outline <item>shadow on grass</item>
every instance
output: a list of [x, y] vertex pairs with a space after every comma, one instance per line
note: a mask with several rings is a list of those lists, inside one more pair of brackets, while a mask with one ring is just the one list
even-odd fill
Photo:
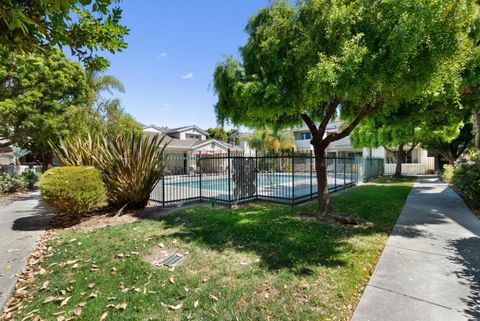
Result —
[[364, 236], [390, 232], [399, 214], [410, 189], [410, 185], [398, 185], [391, 183], [386, 185], [368, 185], [356, 188], [334, 197], [332, 201], [335, 207], [343, 213], [353, 213], [374, 223], [373, 227], [357, 227], [327, 224], [313, 219], [300, 218], [297, 213], [302, 211], [315, 209], [315, 203], [298, 206], [289, 206], [260, 203], [246, 205], [236, 209], [214, 209], [201, 206], [179, 210], [162, 219], [168, 227], [181, 227], [180, 232], [172, 236], [187, 242], [195, 242], [206, 245], [212, 249], [219, 251], [230, 249], [258, 254], [265, 268], [272, 270], [287, 269], [297, 274], [309, 274], [313, 268], [320, 265], [332, 267], [352, 264], [351, 259], [352, 253], [367, 250], [356, 247], [350, 239], [356, 236]]

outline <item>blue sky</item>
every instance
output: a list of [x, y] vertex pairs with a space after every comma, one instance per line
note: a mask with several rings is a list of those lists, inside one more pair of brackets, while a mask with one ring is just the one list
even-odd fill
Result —
[[122, 100], [122, 104], [126, 111], [143, 123], [173, 127], [192, 124], [196, 124], [203, 128], [214, 127], [216, 123], [213, 106], [216, 100], [212, 87], [212, 75], [215, 65], [227, 55], [238, 55], [238, 48], [248, 40], [244, 29], [249, 17], [267, 4], [268, 0], [248, 0], [244, 1], [224, 0], [212, 0], [204, 1], [192, 0], [170, 1], [125, 0], [120, 4], [123, 9], [123, 21], [131, 30], [127, 38], [128, 48], [124, 52], [106, 56], [112, 65], [108, 71], [126, 85], [126, 93], [114, 95]]

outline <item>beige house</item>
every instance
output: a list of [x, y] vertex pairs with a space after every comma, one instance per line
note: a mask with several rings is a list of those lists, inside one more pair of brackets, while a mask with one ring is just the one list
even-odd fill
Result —
[[[376, 148], [354, 148], [351, 143], [349, 136], [331, 143], [327, 148], [327, 156], [348, 157], [372, 157], [383, 158], [385, 161], [385, 174], [392, 174], [395, 172], [396, 160], [396, 155], [382, 147]], [[425, 174], [435, 170], [435, 158], [428, 155], [428, 151], [418, 146], [408, 153], [406, 162], [402, 164], [402, 174], [411, 175]], [[308, 128], [305, 124], [303, 127], [295, 128], [294, 133], [296, 147], [300, 151], [310, 151], [314, 149], [310, 143], [311, 136]], [[343, 124], [343, 120], [331, 121], [327, 126], [326, 134], [331, 133], [339, 132]]]
[[205, 157], [226, 156], [230, 150], [231, 153], [242, 152], [241, 149], [235, 146], [215, 139], [208, 139], [208, 134], [202, 129], [197, 126], [193, 125], [175, 128], [161, 127], [153, 125], [144, 125], [143, 131], [150, 135], [159, 135], [166, 136], [165, 143], [169, 142], [165, 150], [165, 157], [167, 164], [167, 172], [174, 174], [185, 174], [197, 171], [198, 164], [197, 161], [198, 157]]

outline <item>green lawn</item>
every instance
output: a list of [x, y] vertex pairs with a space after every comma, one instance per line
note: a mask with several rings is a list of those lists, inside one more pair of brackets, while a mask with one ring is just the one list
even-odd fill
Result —
[[[236, 209], [228, 209], [197, 206], [177, 210], [163, 220], [148, 220], [86, 232], [61, 231], [58, 239], [50, 241], [55, 253], [43, 263], [48, 273], [38, 276], [33, 299], [16, 318], [20, 320], [32, 310], [39, 309], [35, 314], [49, 320], [56, 320], [58, 313], [65, 311], [64, 317], [74, 316], [73, 311], [77, 306], [77, 320], [99, 320], [101, 315], [108, 312], [105, 320], [287, 320], [342, 320], [350, 317], [375, 266], [389, 233], [395, 222], [413, 183], [412, 179], [397, 180], [383, 179], [334, 196], [333, 203], [336, 209], [344, 213], [353, 213], [373, 223], [372, 227], [356, 227], [326, 224], [312, 219], [301, 218], [294, 213], [315, 209], [314, 203], [294, 207], [261, 203], [246, 205]], [[160, 242], [166, 247], [174, 247], [188, 253], [186, 262], [173, 270], [153, 267], [142, 260], [142, 256], [159, 247]], [[47, 297], [56, 297], [57, 301], [43, 303]], [[39, 289], [48, 279], [49, 283], [46, 290]], [[61, 308], [61, 300], [71, 297]], [[120, 307], [127, 302], [126, 309]]]

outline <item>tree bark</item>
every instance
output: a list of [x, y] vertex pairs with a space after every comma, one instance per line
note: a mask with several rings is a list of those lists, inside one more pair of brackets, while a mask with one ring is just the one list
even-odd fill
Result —
[[475, 127], [475, 147], [480, 154], [480, 111], [478, 110], [473, 110], [473, 115]]
[[398, 148], [397, 155], [396, 169], [395, 172], [394, 177], [396, 178], [400, 178], [402, 175], [402, 164], [405, 157], [404, 145], [402, 144], [400, 144]]
[[315, 166], [316, 170], [318, 191], [317, 201], [319, 206], [319, 216], [326, 216], [331, 210], [330, 200], [328, 186], [327, 171], [325, 151], [326, 148], [317, 143], [314, 146], [315, 162]]

